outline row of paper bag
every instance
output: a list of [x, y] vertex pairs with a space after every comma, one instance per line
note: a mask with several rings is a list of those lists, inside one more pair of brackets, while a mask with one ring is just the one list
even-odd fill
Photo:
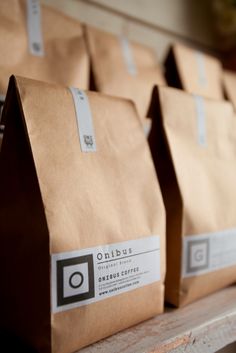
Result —
[[[165, 300], [176, 306], [182, 306], [235, 282], [236, 278], [236, 112], [235, 76], [231, 73], [223, 73], [220, 62], [215, 58], [179, 44], [173, 46], [166, 60], [166, 78], [169, 84], [179, 89], [168, 87], [152, 50], [139, 44], [130, 43], [125, 37], [118, 37], [87, 26], [83, 27], [77, 22], [49, 8], [39, 6], [36, 0], [21, 1], [3, 0], [0, 11], [0, 93], [6, 97], [1, 118], [3, 137], [0, 159], [0, 269], [1, 285], [0, 296], [1, 304], [0, 329], [18, 336], [41, 353], [70, 353], [162, 312]], [[148, 117], [152, 120], [152, 126], [147, 140], [143, 132]], [[232, 103], [224, 100], [223, 81], [226, 92]]]

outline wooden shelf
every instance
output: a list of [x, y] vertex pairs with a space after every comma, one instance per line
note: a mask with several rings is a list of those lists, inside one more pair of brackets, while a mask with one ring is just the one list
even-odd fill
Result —
[[171, 352], [172, 353], [208, 353], [215, 352], [236, 340], [236, 286], [232, 286], [209, 296], [204, 298], [183, 308], [177, 309], [172, 309], [168, 308], [165, 313], [145, 322], [117, 334], [79, 351], [79, 353], [163, 353]]

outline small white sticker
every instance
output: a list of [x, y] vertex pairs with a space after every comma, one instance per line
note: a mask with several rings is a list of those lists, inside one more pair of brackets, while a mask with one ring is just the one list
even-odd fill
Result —
[[96, 152], [96, 142], [94, 130], [93, 125], [93, 121], [88, 98], [84, 91], [80, 90], [76, 88], [70, 87], [70, 90], [72, 94], [74, 102], [78, 128], [81, 148], [82, 152]]
[[199, 235], [185, 236], [183, 240], [183, 248], [182, 271], [182, 277], [190, 277], [199, 275], [210, 272], [216, 271], [220, 269], [236, 265], [236, 229], [223, 230], [225, 231], [203, 234]]
[[121, 46], [123, 55], [124, 61], [126, 65], [128, 73], [133, 76], [136, 76], [137, 74], [137, 70], [133, 56], [132, 49], [129, 42], [127, 38], [123, 36], [121, 36], [120, 39]]
[[202, 147], [206, 147], [207, 143], [206, 131], [205, 116], [205, 109], [204, 98], [200, 96], [196, 95], [194, 95], [195, 104], [196, 108], [197, 122], [198, 142]]
[[198, 70], [198, 81], [200, 86], [206, 86], [207, 84], [207, 79], [205, 66], [205, 62], [204, 57], [202, 53], [197, 51], [195, 54]]
[[51, 292], [52, 312], [56, 313], [86, 305], [144, 286], [156, 282], [160, 280], [160, 240], [159, 236], [152, 236], [139, 239], [75, 251], [56, 254], [51, 254]]
[[28, 38], [29, 50], [32, 55], [37, 56], [44, 56], [44, 52], [43, 39], [41, 25], [41, 16], [40, 1], [38, 0], [27, 0], [27, 18]]

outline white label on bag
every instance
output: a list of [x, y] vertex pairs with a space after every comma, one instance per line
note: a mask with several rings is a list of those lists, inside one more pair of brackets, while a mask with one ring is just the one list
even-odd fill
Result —
[[236, 229], [230, 229], [219, 232], [203, 234], [199, 235], [185, 236], [183, 240], [182, 277], [190, 277], [200, 275], [206, 273], [216, 271], [227, 267], [236, 266]]
[[201, 146], [206, 147], [207, 142], [206, 133], [205, 114], [205, 109], [204, 98], [200, 96], [194, 95], [195, 105], [196, 105], [197, 121], [198, 140], [198, 142]]
[[160, 280], [160, 240], [159, 236], [152, 236], [139, 239], [75, 251], [56, 254], [51, 254], [51, 294], [52, 312], [56, 313], [86, 305], [123, 293], [142, 287]]
[[28, 36], [29, 50], [32, 55], [37, 56], [44, 56], [44, 52], [43, 39], [41, 25], [41, 16], [40, 1], [38, 0], [27, 0], [27, 20]]
[[127, 38], [123, 36], [121, 36], [120, 39], [121, 46], [124, 60], [127, 68], [128, 73], [133, 76], [137, 75], [137, 70], [133, 56], [132, 49], [129, 42]]
[[198, 81], [200, 86], [206, 86], [207, 84], [207, 79], [205, 66], [205, 62], [204, 57], [202, 53], [197, 51], [195, 54], [198, 70]]
[[92, 115], [90, 110], [89, 101], [87, 96], [85, 92], [76, 88], [70, 87], [70, 90], [72, 94], [74, 102], [78, 128], [81, 148], [82, 152], [96, 152], [96, 143], [94, 130], [93, 125]]

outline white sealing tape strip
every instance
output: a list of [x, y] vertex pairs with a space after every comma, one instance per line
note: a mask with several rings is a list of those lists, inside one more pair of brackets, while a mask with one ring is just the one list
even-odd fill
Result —
[[207, 141], [206, 133], [205, 116], [205, 109], [204, 98], [200, 96], [194, 95], [195, 104], [196, 108], [197, 118], [198, 139], [198, 142], [201, 146], [206, 147]]
[[131, 47], [129, 42], [127, 38], [122, 36], [120, 38], [120, 42], [124, 59], [127, 69], [128, 73], [133, 76], [135, 76], [137, 73], [137, 69], [134, 60]]
[[29, 50], [32, 55], [37, 56], [44, 56], [44, 50], [42, 33], [41, 24], [41, 18], [40, 1], [38, 0], [27, 0], [27, 22], [28, 34]]
[[205, 66], [205, 62], [203, 54], [197, 51], [195, 54], [198, 70], [198, 81], [200, 86], [206, 86], [207, 84], [207, 78]]
[[4, 102], [6, 97], [5, 95], [1, 94], [0, 95], [0, 102]]
[[96, 152], [96, 143], [94, 130], [93, 125], [92, 115], [90, 110], [89, 101], [87, 96], [84, 91], [82, 91], [76, 88], [70, 87], [70, 90], [72, 94], [74, 102], [76, 115], [79, 134], [81, 148], [82, 152]]

